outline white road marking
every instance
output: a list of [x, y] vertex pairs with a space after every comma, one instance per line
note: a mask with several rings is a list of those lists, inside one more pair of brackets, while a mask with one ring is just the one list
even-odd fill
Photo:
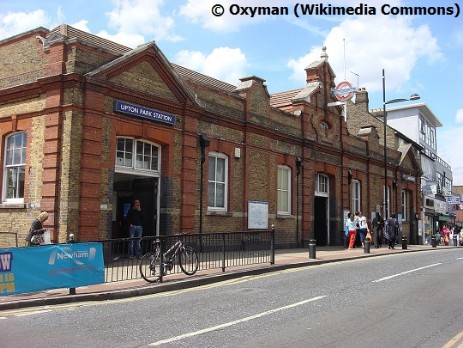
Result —
[[396, 274], [386, 277], [381, 278], [376, 280], [371, 281], [373, 282], [380, 282], [386, 280], [387, 280], [403, 275], [415, 272], [421, 270], [433, 267], [441, 264], [442, 263], [438, 263], [434, 264], [418, 268]]
[[313, 298], [302, 301], [285, 306], [277, 308], [264, 312], [251, 316], [215, 326], [196, 331], [173, 337], [168, 339], [162, 340], [149, 344], [149, 346], [156, 346], [181, 340], [187, 338], [191, 337], [196, 336], [210, 332], [215, 331], [228, 327], [241, 323], [256, 319], [262, 317], [284, 310], [296, 307], [304, 304], [322, 299], [327, 296], [319, 296]]

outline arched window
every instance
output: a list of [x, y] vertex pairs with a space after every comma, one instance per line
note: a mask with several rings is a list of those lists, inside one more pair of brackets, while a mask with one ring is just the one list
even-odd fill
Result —
[[119, 172], [144, 171], [148, 175], [152, 175], [159, 174], [160, 160], [160, 147], [157, 145], [146, 141], [125, 137], [117, 137], [116, 156], [116, 171]]
[[25, 167], [26, 163], [27, 135], [25, 132], [18, 132], [8, 136], [6, 139], [5, 153], [4, 158], [3, 192], [3, 201], [9, 203], [22, 203], [24, 200]]

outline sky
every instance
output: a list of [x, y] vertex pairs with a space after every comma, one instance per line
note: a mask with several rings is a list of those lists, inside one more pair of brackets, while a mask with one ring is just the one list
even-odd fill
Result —
[[[463, 132], [463, 99], [459, 94], [463, 72], [463, 0], [430, 0], [422, 1], [388, 0], [366, 0], [361, 2], [350, 0], [325, 0], [298, 2], [303, 0], [71, 0], [65, 1], [51, 0], [0, 0], [0, 40], [4, 39], [41, 26], [50, 29], [64, 23], [133, 48], [146, 42], [154, 41], [170, 61], [237, 86], [240, 78], [254, 75], [264, 79], [271, 94], [303, 87], [305, 83], [305, 68], [320, 57], [324, 46], [336, 76], [336, 84], [346, 80], [354, 86], [367, 88], [371, 109], [383, 108], [382, 69], [385, 71], [386, 99], [407, 98], [415, 92], [422, 96], [418, 103], [426, 103], [443, 125], [437, 129], [437, 154], [452, 167], [454, 186], [463, 184], [463, 162], [460, 156]], [[422, 16], [402, 13], [401, 8], [423, 7], [425, 12]], [[354, 7], [351, 13], [341, 14], [333, 13], [335, 7]], [[438, 7], [444, 7], [444, 14], [438, 14]], [[272, 9], [271, 13], [261, 10], [265, 7]]]

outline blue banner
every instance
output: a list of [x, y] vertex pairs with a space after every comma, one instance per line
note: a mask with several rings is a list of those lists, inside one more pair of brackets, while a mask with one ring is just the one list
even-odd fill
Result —
[[174, 115], [165, 113], [152, 109], [137, 105], [124, 102], [117, 100], [115, 103], [115, 111], [134, 116], [142, 117], [148, 119], [155, 121], [169, 124], [174, 125], [176, 121], [176, 117]]
[[81, 286], [104, 283], [104, 264], [102, 247], [101, 243], [77, 243], [75, 244], [61, 244], [7, 249], [0, 249], [0, 296], [19, 294], [62, 288], [75, 288]]

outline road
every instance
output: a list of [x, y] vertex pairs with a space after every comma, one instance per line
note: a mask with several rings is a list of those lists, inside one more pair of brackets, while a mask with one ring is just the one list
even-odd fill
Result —
[[141, 297], [103, 302], [92, 302], [0, 312], [0, 347], [11, 347], [222, 347], [424, 347], [460, 347], [463, 343], [463, 307], [462, 292], [463, 248], [397, 254], [300, 268], [240, 278], [201, 287]]

